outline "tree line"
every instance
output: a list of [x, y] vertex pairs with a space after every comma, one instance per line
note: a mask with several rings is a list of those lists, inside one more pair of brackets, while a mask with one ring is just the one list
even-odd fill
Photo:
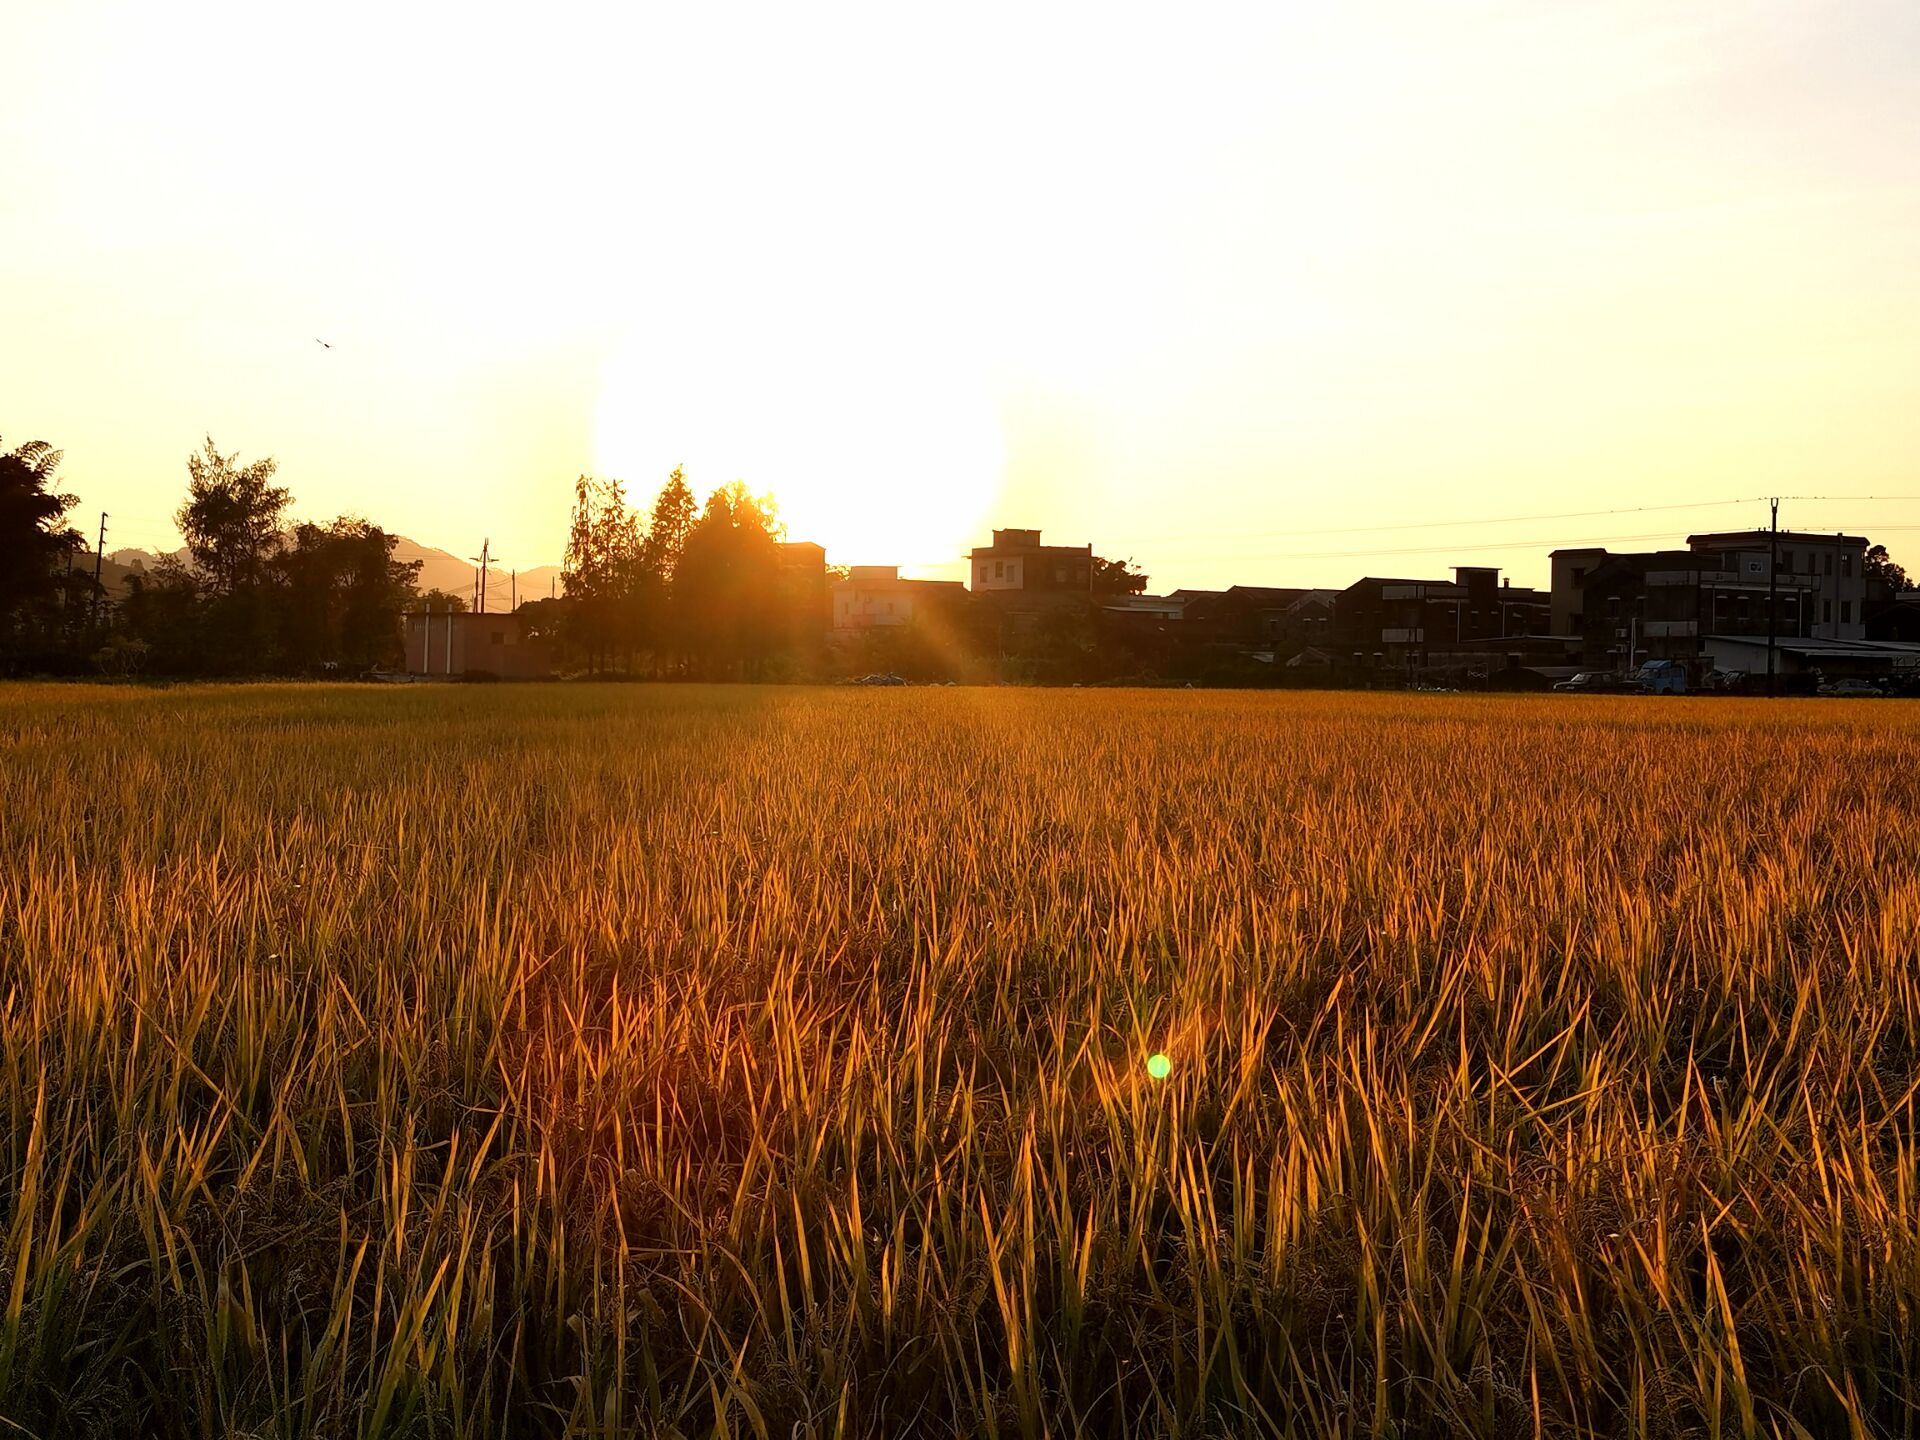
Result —
[[676, 468], [644, 514], [628, 505], [622, 482], [582, 476], [576, 481], [560, 599], [530, 601], [520, 608], [531, 624], [559, 644], [564, 658], [590, 674], [755, 679], [792, 678], [816, 671], [830, 613], [828, 573], [807, 546], [789, 550], [773, 497], [755, 494], [740, 480], [718, 487], [700, 505], [680, 468]]
[[188, 456], [188, 493], [175, 514], [186, 551], [126, 577], [117, 597], [96, 582], [84, 538], [64, 521], [78, 500], [53, 488], [61, 453], [38, 441], [0, 455], [0, 571], [11, 579], [0, 599], [0, 658], [9, 668], [64, 672], [88, 667], [108, 674], [151, 673], [185, 676], [357, 673], [399, 661], [401, 613], [416, 600], [417, 563], [393, 559], [397, 537], [359, 517], [343, 515], [326, 524], [289, 520], [290, 491], [274, 483], [277, 463], [270, 458], [244, 463], [207, 439], [202, 450]]
[[[188, 490], [174, 516], [186, 548], [111, 587], [95, 582], [95, 557], [67, 518], [79, 501], [56, 486], [62, 452], [39, 440], [0, 453], [0, 671], [224, 677], [259, 675], [358, 675], [403, 665], [403, 613], [468, 609], [465, 598], [418, 586], [420, 563], [394, 559], [398, 536], [358, 516], [343, 515], [325, 524], [291, 519], [292, 495], [276, 482], [277, 462], [222, 453], [210, 437], [187, 461]], [[825, 568], [789, 561], [775, 501], [736, 482], [715, 489], [702, 504], [677, 468], [644, 515], [628, 507], [621, 482], [582, 476], [576, 486], [561, 598], [529, 601], [518, 607], [530, 630], [551, 642], [562, 667], [592, 674], [765, 679], [816, 673], [830, 612]]]
[[[398, 536], [357, 515], [320, 522], [291, 519], [293, 499], [271, 458], [244, 461], [208, 439], [186, 462], [188, 487], [174, 516], [185, 549], [103, 586], [95, 581], [96, 557], [66, 518], [79, 502], [57, 488], [61, 452], [38, 440], [0, 453], [0, 672], [230, 678], [273, 675], [356, 676], [404, 665], [403, 614], [468, 609], [465, 597], [419, 588], [420, 564], [395, 559]], [[823, 679], [866, 671], [892, 671], [917, 679], [1081, 680], [1137, 672], [1146, 659], [1126, 637], [1107, 633], [1094, 606], [1057, 611], [1032, 628], [1008, 629], [991, 608], [962, 593], [947, 607], [926, 605], [913, 623], [830, 642], [832, 583], [846, 572], [826, 566], [818, 546], [788, 544], [775, 500], [735, 480], [700, 499], [677, 468], [644, 510], [629, 504], [621, 481], [580, 476], [574, 488], [561, 596], [524, 602], [517, 609], [529, 632], [549, 645], [559, 672], [603, 677], [724, 679]], [[1147, 579], [1127, 562], [1093, 558], [1095, 593], [1138, 592]]]

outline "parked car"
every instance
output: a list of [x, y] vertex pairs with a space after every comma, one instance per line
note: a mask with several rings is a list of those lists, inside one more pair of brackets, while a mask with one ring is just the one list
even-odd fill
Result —
[[1609, 672], [1580, 672], [1569, 679], [1558, 682], [1552, 687], [1556, 692], [1587, 693], [1647, 694], [1647, 687], [1640, 682]]
[[1630, 678], [1651, 694], [1686, 694], [1688, 687], [1688, 679], [1686, 667], [1678, 661], [1668, 659], [1648, 660], [1636, 670]]
[[909, 682], [895, 673], [875, 673], [852, 678], [844, 683], [859, 686], [906, 686]]
[[1817, 693], [1821, 696], [1840, 698], [1879, 698], [1884, 693], [1869, 681], [1858, 678], [1847, 677], [1820, 684]]

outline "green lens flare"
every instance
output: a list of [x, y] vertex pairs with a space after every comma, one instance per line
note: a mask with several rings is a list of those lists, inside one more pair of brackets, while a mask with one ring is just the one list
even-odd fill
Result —
[[1168, 1077], [1171, 1071], [1171, 1061], [1165, 1053], [1157, 1053], [1148, 1058], [1146, 1065], [1147, 1071], [1150, 1077], [1156, 1080], [1162, 1080]]

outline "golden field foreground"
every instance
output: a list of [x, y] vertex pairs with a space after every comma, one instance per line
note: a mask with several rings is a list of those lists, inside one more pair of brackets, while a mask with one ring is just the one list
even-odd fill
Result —
[[1888, 1435], [1920, 1432], [1920, 1210], [1914, 1093], [1920, 1084], [1920, 707], [1888, 702], [655, 687], [101, 689], [0, 686], [0, 1431], [38, 1435], [1256, 1435]]

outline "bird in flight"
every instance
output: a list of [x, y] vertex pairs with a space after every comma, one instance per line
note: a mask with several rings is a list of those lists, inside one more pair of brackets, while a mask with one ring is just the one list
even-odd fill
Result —
[[315, 337], [316, 342], [326, 348], [331, 348], [330, 343]]

